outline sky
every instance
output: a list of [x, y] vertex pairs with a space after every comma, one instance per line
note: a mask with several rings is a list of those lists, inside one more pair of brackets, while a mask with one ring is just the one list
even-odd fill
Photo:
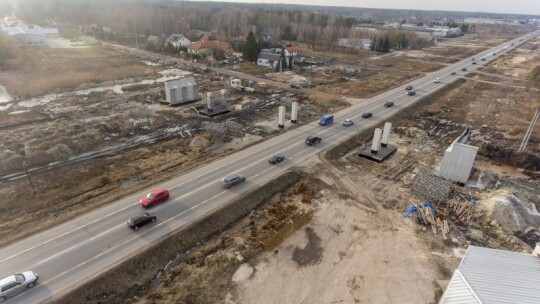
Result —
[[227, 2], [272, 3], [300, 4], [307, 5], [345, 6], [350, 7], [382, 8], [397, 9], [426, 10], [460, 11], [473, 12], [510, 13], [517, 14], [540, 15], [540, 0], [223, 0]]

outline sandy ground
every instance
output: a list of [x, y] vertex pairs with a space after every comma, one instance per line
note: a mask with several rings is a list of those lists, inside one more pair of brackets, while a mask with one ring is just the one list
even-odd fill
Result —
[[[297, 232], [274, 251], [265, 253], [253, 260], [254, 274], [249, 278], [239, 283], [239, 303], [435, 303], [436, 281], [447, 278], [448, 272], [437, 258], [443, 254], [451, 265], [459, 260], [440, 246], [434, 255], [427, 240], [433, 235], [417, 234], [418, 226], [409, 220], [404, 219], [401, 212], [383, 207], [385, 201], [400, 195], [399, 185], [388, 185], [374, 175], [340, 171], [331, 165], [316, 161], [308, 166], [320, 174], [316, 176], [328, 184], [314, 203], [316, 211], [313, 219], [306, 228]], [[383, 187], [391, 187], [384, 191], [379, 190]], [[441, 240], [432, 240], [435, 244]]]

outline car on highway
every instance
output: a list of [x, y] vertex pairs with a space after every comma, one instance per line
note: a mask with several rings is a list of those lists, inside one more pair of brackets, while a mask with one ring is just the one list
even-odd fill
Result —
[[362, 114], [362, 117], [366, 119], [371, 117], [374, 115], [370, 112], [366, 112]]
[[285, 160], [285, 157], [282, 155], [276, 155], [272, 157], [269, 161], [269, 163], [274, 165], [279, 163]]
[[460, 70], [463, 71], [467, 71], [467, 69], [468, 68], [464, 67]]
[[413, 90], [410, 91], [409, 92], [408, 90], [407, 95], [412, 96], [413, 96], [417, 93]]
[[310, 135], [312, 136], [308, 136], [305, 141], [306, 144], [312, 146], [318, 145], [322, 140], [322, 138], [318, 136], [314, 135]]
[[130, 228], [137, 231], [139, 228], [147, 224], [155, 221], [157, 217], [154, 213], [150, 212], [144, 212], [146, 213], [139, 214], [134, 216], [129, 219], [128, 218], [127, 224]]
[[481, 61], [486, 61], [486, 58], [481, 58]]
[[413, 90], [413, 86], [411, 85], [407, 85], [405, 89], [408, 90]]
[[27, 289], [35, 286], [37, 281], [39, 277], [38, 274], [32, 271], [25, 271], [25, 272], [14, 274], [0, 280], [0, 302], [5, 302], [8, 298], [20, 293]]
[[495, 52], [491, 55], [495, 56], [496, 54], [496, 52]]
[[387, 107], [392, 107], [394, 106], [394, 102], [392, 101], [389, 101], [385, 102], [384, 106]]
[[342, 124], [344, 126], [350, 126], [354, 124], [354, 122], [350, 119], [345, 119]]
[[221, 181], [224, 188], [229, 189], [241, 183], [245, 182], [246, 179], [243, 175], [239, 174], [232, 174], [224, 177]]
[[170, 195], [168, 190], [163, 188], [162, 188], [155, 190], [148, 194], [143, 198], [140, 201], [141, 206], [145, 208], [148, 208], [152, 206], [162, 202], [168, 199]]
[[451, 75], [455, 75], [458, 74], [454, 71], [453, 71], [449, 74]]
[[478, 63], [475, 61], [473, 61], [472, 64], [475, 65]]
[[440, 83], [441, 82], [440, 78], [435, 78], [433, 82], [436, 83]]

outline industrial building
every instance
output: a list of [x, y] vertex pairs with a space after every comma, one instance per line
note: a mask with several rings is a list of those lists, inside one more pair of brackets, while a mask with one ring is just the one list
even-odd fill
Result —
[[458, 268], [454, 273], [439, 303], [440, 304], [479, 304], [506, 303], [535, 304], [540, 303], [540, 293], [538, 289], [540, 285], [540, 266], [539, 245], [537, 245], [534, 254], [527, 254], [473, 246], [469, 246]]
[[195, 101], [199, 99], [195, 79], [192, 77], [185, 77], [187, 78], [182, 78], [170, 80], [165, 82], [166, 102], [172, 105], [175, 105]]
[[25, 26], [21, 26], [17, 27], [2, 27], [2, 31], [13, 38], [16, 44], [22, 47], [46, 46], [48, 45], [47, 40], [50, 38], [56, 38], [60, 37], [59, 32], [57, 28], [42, 28], [38, 26], [27, 27]]
[[463, 184], [467, 182], [473, 169], [474, 161], [477, 154], [478, 148], [470, 145], [466, 144], [470, 136], [470, 130], [468, 129], [460, 135], [446, 150], [442, 159], [439, 174], [440, 176], [456, 182], [463, 183]]

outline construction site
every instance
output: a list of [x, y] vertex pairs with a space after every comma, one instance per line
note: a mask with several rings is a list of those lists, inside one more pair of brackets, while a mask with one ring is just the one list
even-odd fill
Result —
[[[540, 131], [534, 120], [540, 107], [540, 38], [536, 38], [472, 73], [460, 72], [460, 78], [389, 118], [382, 140], [396, 149], [381, 162], [359, 157], [360, 152], [379, 148], [384, 121], [303, 162], [266, 185], [235, 200], [218, 212], [172, 235], [56, 300], [52, 303], [284, 303], [438, 303], [468, 245], [530, 253], [540, 238]], [[61, 66], [73, 67], [70, 79], [65, 79], [61, 70], [49, 76], [50, 82], [40, 83], [27, 78], [28, 68], [11, 69], [0, 75], [0, 81], [13, 99], [0, 105], [0, 196], [12, 198], [1, 203], [0, 241], [4, 245], [182, 173], [207, 162], [318, 119], [322, 114], [332, 113], [399, 86], [526, 32], [526, 27], [480, 27], [476, 34], [463, 36], [423, 50], [403, 50], [384, 55], [375, 54], [318, 67], [301, 68], [290, 73], [267, 73], [265, 82], [233, 77], [202, 66], [142, 53], [131, 54], [104, 46], [72, 50], [27, 49], [24, 58], [44, 71]], [[455, 177], [444, 169], [452, 166], [451, 152], [464, 146], [473, 150], [472, 162]], [[298, 123], [278, 127], [278, 107], [290, 108], [295, 101], [298, 105]], [[295, 81], [307, 90], [286, 90], [272, 82], [288, 83]], [[82, 67], [76, 64], [82, 56], [95, 60]], [[134, 277], [134, 269], [143, 269]]]

